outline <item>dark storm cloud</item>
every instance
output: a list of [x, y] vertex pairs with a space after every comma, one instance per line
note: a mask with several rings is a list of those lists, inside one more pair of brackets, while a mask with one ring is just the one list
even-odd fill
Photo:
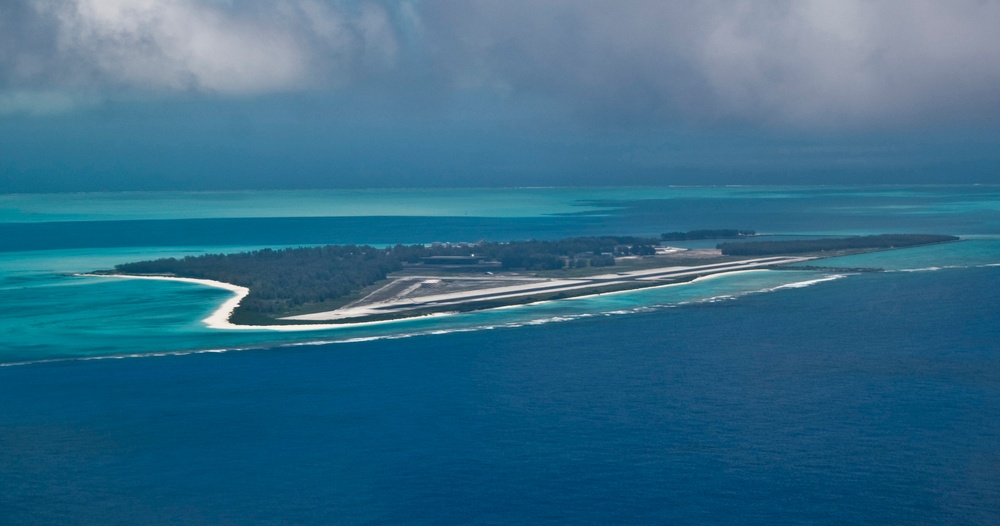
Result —
[[944, 119], [998, 121], [1000, 98], [1000, 3], [977, 1], [770, 1], [633, 2], [512, 0], [424, 3], [426, 23], [455, 80], [507, 90], [540, 90], [553, 95], [572, 97], [595, 112], [626, 115], [655, 114], [664, 118], [727, 119], [801, 126], [832, 126]]
[[501, 101], [537, 98], [558, 101], [577, 113], [602, 121], [743, 123], [794, 128], [827, 128], [929, 124], [941, 122], [998, 124], [1000, 114], [1000, 2], [969, 0], [864, 1], [860, 0], [732, 1], [463, 0], [325, 2], [317, 0], [235, 1], [211, 0], [25, 0], [0, 6], [0, 112], [62, 110], [77, 102], [122, 93], [248, 95], [308, 91], [364, 92], [377, 82], [385, 97], [393, 97], [393, 90], [442, 94], [487, 93]]

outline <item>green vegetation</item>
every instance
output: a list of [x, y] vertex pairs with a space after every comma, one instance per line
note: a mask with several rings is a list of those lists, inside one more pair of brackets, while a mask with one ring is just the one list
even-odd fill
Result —
[[734, 242], [722, 243], [716, 246], [724, 255], [741, 256], [758, 256], [831, 251], [898, 248], [959, 240], [954, 236], [925, 234], [885, 234], [842, 238], [834, 238], [780, 241]]
[[673, 232], [660, 234], [663, 241], [683, 241], [694, 240], [717, 239], [724, 239], [741, 238], [754, 236], [756, 232], [752, 230], [718, 229], [712, 230], [694, 230], [686, 232]]
[[[217, 254], [162, 259], [117, 265], [111, 273], [172, 276], [215, 280], [246, 287], [251, 291], [233, 314], [233, 320], [245, 323], [262, 323], [284, 314], [307, 311], [321, 307], [337, 308], [381, 286], [388, 274], [406, 268], [420, 272], [486, 272], [493, 269], [530, 271], [550, 276], [585, 275], [592, 272], [587, 267], [614, 266], [616, 256], [654, 255], [658, 239], [620, 236], [570, 238], [553, 241], [534, 240], [505, 243], [490, 242], [422, 245], [398, 245], [383, 249], [359, 245], [307, 247], [278, 250], [269, 249], [225, 255]], [[832, 251], [852, 251], [903, 247], [957, 240], [955, 236], [900, 234], [843, 238], [729, 243], [718, 244], [723, 255], [716, 258], [721, 261], [753, 256]], [[664, 238], [706, 239], [727, 236], [746, 237], [754, 234], [744, 230], [702, 230], [685, 233], [663, 234]], [[630, 268], [650, 264], [642, 260], [624, 260]], [[480, 308], [494, 303], [473, 302], [461, 308]], [[670, 265], [670, 255], [656, 258], [655, 264]], [[539, 298], [562, 297], [557, 294], [540, 293]], [[680, 258], [675, 263], [682, 266], [690, 261]]]
[[388, 272], [401, 268], [399, 260], [386, 251], [366, 246], [349, 245], [299, 248], [279, 250], [266, 249], [257, 251], [224, 255], [216, 254], [186, 257], [182, 259], [171, 258], [117, 265], [114, 270], [118, 273], [164, 275], [216, 280], [250, 288], [250, 293], [241, 303], [239, 311], [266, 314], [281, 313], [300, 305], [327, 301], [350, 293], [385, 278]]
[[[249, 288], [250, 292], [235, 313], [244, 318], [252, 314], [269, 316], [288, 312], [304, 305], [323, 303], [347, 296], [386, 278], [388, 273], [402, 269], [406, 265], [417, 265], [426, 258], [448, 256], [475, 256], [479, 260], [497, 262], [503, 270], [555, 270], [571, 267], [601, 266], [614, 265], [614, 255], [650, 255], [655, 253], [656, 239], [632, 237], [583, 237], [552, 241], [525, 241], [506, 243], [493, 242], [423, 245], [398, 245], [384, 249], [354, 245], [293, 248], [280, 250], [269, 249], [228, 255], [216, 254], [163, 259], [117, 265], [114, 273], [145, 275], [163, 275], [216, 280]], [[476, 265], [466, 265], [464, 270], [476, 270]]]

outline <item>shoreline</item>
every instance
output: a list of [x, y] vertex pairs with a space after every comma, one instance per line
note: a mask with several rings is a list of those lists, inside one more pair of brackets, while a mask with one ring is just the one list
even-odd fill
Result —
[[410, 319], [444, 316], [451, 314], [446, 312], [384, 320], [337, 323], [254, 325], [246, 325], [234, 324], [228, 320], [239, 303], [250, 293], [249, 288], [215, 280], [169, 276], [151, 276], [124, 274], [104, 274], [76, 273], [72, 276], [83, 277], [114, 278], [123, 279], [138, 279], [192, 283], [227, 290], [236, 294], [224, 302], [208, 316], [201, 320], [209, 329], [226, 330], [260, 330], [292, 332], [296, 331], [325, 330], [337, 328], [345, 328], [381, 324]]
[[[140, 279], [191, 283], [231, 291], [234, 295], [222, 303], [208, 316], [200, 320], [208, 329], [227, 330], [297, 332], [327, 330], [341, 328], [345, 329], [424, 318], [449, 316], [482, 310], [504, 309], [541, 304], [557, 301], [573, 300], [636, 292], [646, 290], [678, 286], [724, 276], [770, 270], [765, 268], [734, 268], [695, 276], [691, 279], [679, 282], [673, 282], [621, 290], [615, 290], [581, 294], [565, 298], [536, 300], [471, 310], [449, 310], [443, 305], [444, 310], [417, 314], [410, 316], [403, 315], [395, 318], [357, 321], [342, 321], [335, 323], [309, 323], [291, 324], [245, 325], [232, 323], [229, 318], [240, 303], [250, 292], [249, 288], [216, 280], [170, 276], [77, 273], [73, 276], [126, 279]], [[461, 300], [454, 306], [461, 305]]]
[[207, 317], [201, 320], [210, 328], [224, 329], [231, 325], [228, 318], [240, 303], [250, 292], [249, 288], [214, 280], [168, 276], [151, 276], [120, 274], [102, 274], [80, 273], [73, 276], [86, 277], [113, 278], [124, 279], [138, 279], [192, 283], [227, 290], [236, 294], [224, 302]]

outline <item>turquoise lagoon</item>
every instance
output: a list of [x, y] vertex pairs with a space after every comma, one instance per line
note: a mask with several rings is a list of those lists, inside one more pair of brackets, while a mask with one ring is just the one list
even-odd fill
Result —
[[189, 283], [110, 279], [75, 275], [135, 260], [324, 243], [374, 244], [542, 238], [604, 234], [656, 235], [665, 231], [701, 228], [751, 228], [763, 233], [794, 235], [930, 232], [963, 235], [963, 242], [831, 260], [826, 264], [906, 270], [977, 267], [1000, 263], [1000, 188], [971, 186], [963, 187], [723, 187], [460, 189], [428, 190], [358, 190], [26, 195], [0, 195], [0, 332], [3, 336], [0, 363], [8, 364], [65, 359], [114, 357], [229, 350], [378, 338], [396, 338], [453, 331], [473, 331], [617, 315], [782, 290], [801, 285], [838, 286], [832, 281], [853, 278], [848, 272], [754, 272], [718, 277], [680, 286], [480, 312], [331, 329], [294, 331], [210, 329], [201, 321], [232, 294], [226, 291]]

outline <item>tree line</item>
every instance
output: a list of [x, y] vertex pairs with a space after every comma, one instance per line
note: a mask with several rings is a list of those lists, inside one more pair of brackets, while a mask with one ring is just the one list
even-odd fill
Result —
[[756, 256], [857, 249], [877, 249], [898, 248], [959, 240], [956, 236], [925, 234], [883, 234], [840, 238], [832, 238], [796, 240], [740, 242], [729, 242], [717, 244], [717, 248], [721, 250], [723, 255], [744, 256]]
[[230, 254], [211, 254], [178, 258], [168, 258], [116, 265], [114, 272], [126, 274], [164, 275], [216, 280], [249, 288], [250, 292], [238, 308], [242, 311], [270, 315], [286, 312], [302, 305], [325, 302], [346, 296], [386, 278], [388, 273], [399, 270], [406, 264], [418, 264], [423, 258], [437, 256], [477, 256], [487, 260], [498, 261], [504, 270], [559, 270], [569, 265], [578, 266], [602, 266], [614, 264], [614, 255], [655, 254], [656, 239], [625, 236], [571, 238], [554, 241], [481, 242], [472, 244], [398, 245], [383, 249], [362, 245], [335, 245], [279, 249], [267, 249]]

